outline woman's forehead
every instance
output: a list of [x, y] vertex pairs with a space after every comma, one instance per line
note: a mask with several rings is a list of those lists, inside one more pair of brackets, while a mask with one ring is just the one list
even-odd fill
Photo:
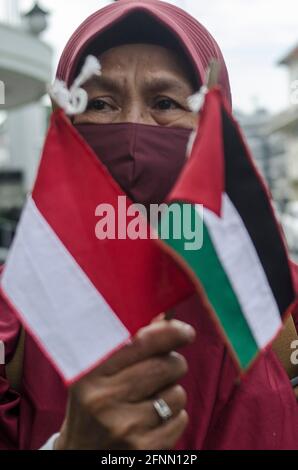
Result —
[[125, 44], [110, 48], [98, 56], [102, 65], [103, 76], [112, 74], [117, 76], [122, 74], [138, 72], [139, 75], [143, 75], [147, 80], [154, 79], [158, 76], [173, 76], [179, 79], [185, 80], [192, 82], [191, 72], [184, 58], [175, 51], [169, 48], [154, 44], [144, 43], [137, 43], [133, 44]]

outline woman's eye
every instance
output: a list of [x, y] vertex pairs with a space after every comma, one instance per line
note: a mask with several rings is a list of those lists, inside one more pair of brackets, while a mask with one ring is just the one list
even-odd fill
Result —
[[163, 111], [171, 110], [180, 108], [180, 107], [177, 102], [169, 98], [163, 98], [165, 99], [161, 99], [155, 103], [155, 109], [157, 109]]
[[113, 109], [111, 105], [105, 101], [97, 98], [90, 101], [89, 101], [87, 110], [101, 111], [113, 110], [111, 109]]

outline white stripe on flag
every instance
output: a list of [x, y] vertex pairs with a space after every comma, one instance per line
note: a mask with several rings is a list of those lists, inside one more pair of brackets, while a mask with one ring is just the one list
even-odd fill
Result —
[[129, 332], [118, 318], [62, 243], [39, 211], [31, 197], [27, 202], [1, 281], [3, 290], [33, 333], [34, 333], [63, 374], [66, 381], [71, 381], [98, 362], [106, 355], [129, 339]]
[[240, 304], [248, 324], [259, 347], [262, 348], [272, 340], [278, 331], [282, 324], [278, 307], [270, 287], [266, 276], [252, 241], [238, 212], [232, 203], [227, 194], [224, 194], [222, 204], [222, 214], [221, 218], [217, 217], [214, 213], [204, 208], [205, 222], [219, 259], [228, 277]]

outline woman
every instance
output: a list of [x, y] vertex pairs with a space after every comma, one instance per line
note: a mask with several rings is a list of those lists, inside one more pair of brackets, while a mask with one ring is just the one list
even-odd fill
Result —
[[[3, 374], [0, 383], [0, 446], [4, 448], [37, 449], [53, 434], [58, 432], [48, 445], [60, 449], [109, 449], [116, 448], [159, 449], [175, 447], [181, 449], [297, 449], [298, 414], [296, 400], [286, 373], [272, 350], [268, 350], [241, 382], [231, 359], [211, 320], [203, 313], [198, 299], [194, 296], [176, 307], [176, 317], [193, 326], [197, 333], [195, 340], [193, 328], [174, 321], [168, 323], [161, 318], [139, 334], [131, 346], [119, 352], [105, 364], [77, 384], [68, 394], [57, 375], [30, 336], [26, 337], [21, 393], [13, 392]], [[174, 183], [184, 163], [186, 145], [191, 131], [196, 124], [196, 118], [187, 108], [187, 97], [200, 87], [211, 58], [217, 58], [221, 64], [220, 82], [227, 99], [231, 103], [228, 77], [220, 50], [208, 32], [185, 12], [171, 5], [153, 0], [122, 0], [99, 11], [86, 20], [73, 35], [63, 53], [56, 75], [70, 85], [87, 54], [91, 53], [101, 58], [103, 76], [86, 84], [90, 102], [85, 113], [74, 119], [74, 124], [105, 164], [114, 177], [133, 200], [146, 204], [162, 202]], [[5, 339], [7, 359], [12, 357], [17, 343], [20, 327], [6, 305], [1, 303], [0, 336]], [[171, 418], [163, 423], [152, 405], [157, 396], [162, 398]], [[188, 364], [188, 374], [184, 358], [171, 352], [183, 346], [183, 355]]]

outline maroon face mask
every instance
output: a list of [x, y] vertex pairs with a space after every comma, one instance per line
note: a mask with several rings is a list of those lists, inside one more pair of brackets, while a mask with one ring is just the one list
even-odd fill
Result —
[[83, 124], [74, 126], [94, 151], [126, 194], [135, 202], [143, 204], [148, 208], [149, 204], [154, 203], [159, 204], [163, 202], [175, 183], [186, 160], [186, 151], [191, 129], [171, 128], [149, 125], [126, 123], [120, 124]]

